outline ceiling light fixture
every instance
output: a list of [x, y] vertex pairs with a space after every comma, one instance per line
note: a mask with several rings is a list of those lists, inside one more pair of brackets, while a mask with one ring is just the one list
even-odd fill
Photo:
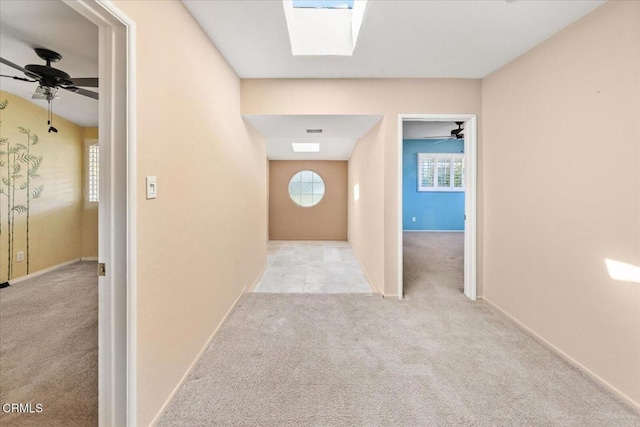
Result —
[[319, 143], [292, 143], [292, 147], [294, 152], [306, 153], [315, 152], [319, 152]]

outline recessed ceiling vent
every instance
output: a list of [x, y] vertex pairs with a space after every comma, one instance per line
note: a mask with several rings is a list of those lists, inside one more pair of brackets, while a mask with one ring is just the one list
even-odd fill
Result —
[[366, 8], [367, 0], [282, 0], [291, 44], [292, 56], [352, 56], [356, 45]]
[[306, 133], [311, 134], [319, 134], [323, 132], [323, 129], [306, 129]]

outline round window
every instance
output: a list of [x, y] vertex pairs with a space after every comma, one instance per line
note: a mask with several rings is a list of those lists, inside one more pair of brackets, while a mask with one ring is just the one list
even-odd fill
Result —
[[323, 179], [315, 172], [308, 170], [304, 170], [296, 173], [291, 179], [289, 183], [289, 194], [292, 200], [297, 204], [304, 207], [308, 207], [316, 205], [323, 197], [325, 192], [325, 185]]

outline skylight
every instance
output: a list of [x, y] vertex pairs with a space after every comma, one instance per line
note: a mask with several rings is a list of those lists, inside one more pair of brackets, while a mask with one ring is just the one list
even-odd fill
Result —
[[353, 9], [354, 0], [293, 0], [293, 8], [305, 8], [328, 9]]
[[366, 8], [367, 0], [283, 0], [284, 11], [291, 44], [292, 56], [352, 56], [358, 39]]

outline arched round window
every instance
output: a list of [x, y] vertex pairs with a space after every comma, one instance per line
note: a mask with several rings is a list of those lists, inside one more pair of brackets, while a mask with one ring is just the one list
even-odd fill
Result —
[[303, 207], [310, 207], [315, 205], [323, 198], [325, 191], [325, 185], [323, 179], [315, 172], [308, 170], [303, 170], [296, 173], [291, 179], [289, 183], [289, 194], [292, 200], [297, 204]]

